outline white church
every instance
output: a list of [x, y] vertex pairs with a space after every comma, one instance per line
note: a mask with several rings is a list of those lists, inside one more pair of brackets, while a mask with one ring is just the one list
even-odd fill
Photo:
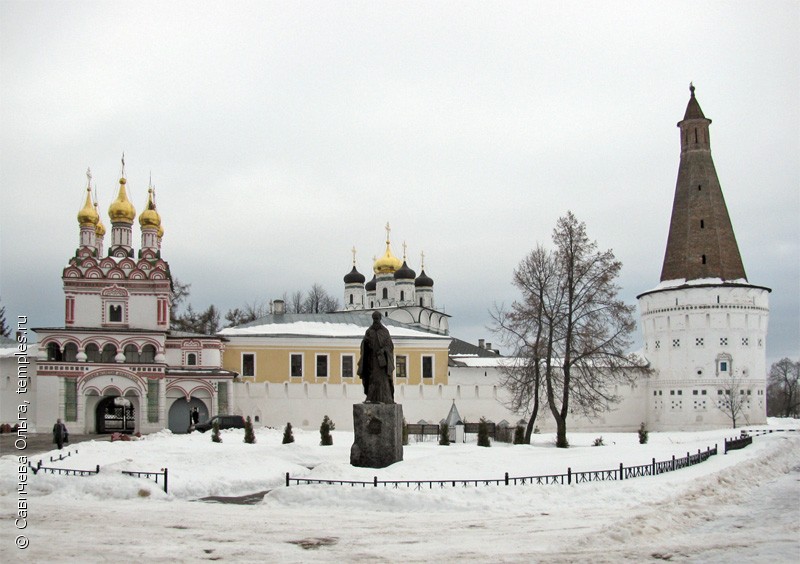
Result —
[[[324, 415], [331, 415], [341, 430], [349, 427], [352, 404], [363, 400], [360, 381], [353, 372], [360, 342], [372, 311], [381, 311], [396, 345], [395, 398], [403, 405], [408, 422], [440, 422], [455, 404], [463, 419], [474, 422], [481, 417], [515, 426], [525, 415], [506, 410], [499, 368], [506, 360], [484, 343], [474, 346], [449, 336], [449, 316], [435, 308], [432, 281], [421, 262], [419, 275], [392, 253], [388, 224], [385, 254], [374, 261], [370, 281], [354, 267], [344, 278], [344, 311], [304, 318], [278, 307], [265, 318], [212, 335], [183, 334], [169, 329], [172, 274], [162, 254], [163, 228], [152, 188], [139, 219], [141, 245], [135, 251], [132, 231], [137, 212], [127, 197], [124, 161], [117, 197], [108, 210], [112, 236], [107, 250], [104, 245], [105, 228], [92, 195], [91, 176], [87, 184], [85, 206], [77, 213], [79, 244], [63, 269], [64, 327], [37, 328], [39, 352], [32, 389], [36, 394], [35, 428], [45, 432], [60, 416], [73, 433], [150, 432], [165, 428], [185, 433], [191, 408], [197, 407], [203, 419], [222, 412], [249, 415], [262, 425], [282, 426], [287, 422], [315, 429]], [[711, 155], [709, 126], [692, 89], [684, 117], [678, 124], [681, 152], [671, 220], [660, 282], [638, 296], [644, 347], [641, 353], [652, 372], [636, 374], [635, 382], [616, 390], [622, 401], [597, 419], [569, 419], [569, 430], [635, 431], [644, 422], [650, 430], [685, 430], [731, 427], [731, 421], [723, 407], [734, 396], [742, 409], [737, 421], [742, 424], [766, 423], [766, 344], [770, 289], [748, 282]], [[0, 342], [2, 414], [16, 413], [15, 381], [5, 377], [15, 371], [14, 347]], [[549, 413], [541, 413], [536, 424], [543, 431], [553, 428]]]

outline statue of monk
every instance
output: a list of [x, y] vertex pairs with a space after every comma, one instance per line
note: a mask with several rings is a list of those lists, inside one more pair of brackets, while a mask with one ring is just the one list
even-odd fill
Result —
[[357, 373], [361, 378], [366, 396], [365, 403], [373, 403], [394, 404], [394, 387], [393, 383], [394, 361], [394, 348], [389, 332], [381, 322], [381, 314], [377, 311], [372, 314], [373, 323], [367, 330], [361, 344]]

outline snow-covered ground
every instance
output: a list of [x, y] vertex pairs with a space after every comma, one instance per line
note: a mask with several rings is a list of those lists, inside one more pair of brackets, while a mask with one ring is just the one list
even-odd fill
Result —
[[[605, 446], [593, 447], [595, 434], [570, 434], [571, 449], [555, 449], [552, 435], [536, 435], [533, 446], [494, 445], [483, 449], [473, 442], [440, 447], [434, 442], [412, 443], [404, 449], [404, 461], [380, 470], [350, 467], [349, 460], [352, 433], [334, 431], [334, 446], [320, 447], [318, 433], [295, 430], [295, 444], [281, 445], [282, 430], [257, 429], [257, 445], [244, 444], [242, 430], [222, 431], [223, 443], [212, 444], [210, 434], [172, 435], [167, 431], [129, 442], [92, 441], [71, 446], [63, 452], [79, 451], [63, 461], [50, 463], [52, 452], [33, 457], [48, 466], [85, 469], [101, 468], [100, 474], [86, 478], [29, 473], [27, 529], [16, 530], [18, 463], [16, 454], [0, 457], [0, 500], [4, 522], [0, 536], [0, 559], [4, 562], [152, 562], [208, 560], [278, 562], [570, 562], [581, 561], [604, 562], [659, 560], [705, 562], [800, 562], [800, 432], [773, 434], [755, 438], [751, 446], [722, 456], [723, 438], [735, 435], [731, 430], [690, 433], [650, 433], [650, 443], [640, 446], [636, 433], [603, 435]], [[334, 486], [284, 486], [285, 475], [344, 480], [407, 480], [503, 478], [504, 473], [520, 476], [615, 468], [684, 456], [719, 444], [720, 454], [697, 466], [653, 477], [565, 486], [532, 485], [417, 489]], [[153, 482], [120, 474], [120, 470], [157, 470], [169, 467], [169, 495]], [[197, 501], [207, 496], [241, 496], [267, 491], [262, 501], [249, 505]], [[771, 419], [772, 428], [798, 427], [796, 422]], [[30, 541], [25, 551], [15, 547], [15, 538], [22, 534]]]

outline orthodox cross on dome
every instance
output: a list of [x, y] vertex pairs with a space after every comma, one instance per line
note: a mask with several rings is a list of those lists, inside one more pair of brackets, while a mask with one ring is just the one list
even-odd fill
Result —
[[123, 150], [121, 161], [121, 177], [125, 178], [125, 165], [124, 152]]
[[424, 261], [425, 255], [424, 251], [421, 251], [421, 269], [424, 269]]
[[353, 246], [351, 250], [353, 258], [353, 266], [357, 265], [356, 264], [356, 251], [357, 253], [355, 246]]
[[402, 247], [403, 245], [403, 258], [405, 262], [407, 255], [407, 245], [405, 241], [404, 240]]
[[388, 220], [385, 227], [386, 233], [386, 241], [388, 245], [390, 241], [390, 236], [391, 228], [389, 223]]
[[694, 97], [695, 95], [695, 87], [693, 86], [693, 82], [690, 81], [690, 85], [689, 90], [690, 88], [691, 97]]
[[87, 168], [86, 177], [87, 175], [87, 187], [91, 188], [91, 184], [92, 176], [90, 168]]

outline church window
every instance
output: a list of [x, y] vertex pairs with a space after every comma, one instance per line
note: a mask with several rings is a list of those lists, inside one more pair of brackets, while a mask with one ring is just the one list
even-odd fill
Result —
[[147, 384], [147, 399], [148, 421], [150, 423], [157, 423], [159, 414], [158, 412], [159, 396], [159, 381], [156, 379], [148, 379]]
[[64, 347], [63, 357], [64, 361], [71, 362], [77, 362], [77, 357], [78, 349], [76, 343], [67, 343]]
[[196, 353], [188, 353], [187, 356], [187, 365], [190, 366], [196, 366], [197, 364], [197, 357]]
[[395, 372], [396, 378], [407, 378], [407, 356], [395, 356], [396, 371]]
[[422, 307], [423, 305], [423, 299], [421, 296], [419, 299], [419, 306]]
[[63, 359], [62, 353], [60, 348], [58, 344], [54, 342], [50, 342], [47, 347], [47, 361], [62, 361]]
[[125, 361], [127, 363], [138, 363], [140, 358], [139, 352], [136, 346], [132, 344], [128, 344], [124, 349]]
[[316, 354], [316, 378], [328, 378], [328, 354]]
[[87, 362], [100, 362], [101, 358], [100, 351], [98, 345], [93, 343], [89, 343], [85, 348], [85, 353], [87, 356]]
[[433, 378], [433, 356], [424, 355], [422, 358], [422, 378]]
[[109, 322], [122, 322], [122, 305], [109, 305]]
[[251, 377], [255, 376], [255, 355], [252, 353], [242, 353], [241, 360], [241, 375], [244, 377]]
[[354, 297], [351, 293], [349, 296], [349, 301], [350, 305], [353, 305], [354, 301]]
[[77, 389], [77, 380], [72, 378], [66, 378], [64, 384], [65, 418], [66, 421], [77, 421], [78, 404]]
[[703, 229], [704, 229], [704, 221], [702, 218], [700, 221], [700, 228]]
[[382, 293], [382, 298], [384, 299], [388, 299], [388, 290], [387, 288], [383, 288]]
[[155, 359], [156, 351], [153, 345], [148, 344], [143, 347], [140, 356], [140, 363], [154, 363]]
[[117, 350], [115, 345], [109, 343], [104, 346], [102, 350], [101, 357], [101, 362], [106, 363], [111, 363], [115, 362], [115, 357], [117, 353]]
[[290, 376], [295, 378], [299, 378], [303, 376], [303, 355], [300, 353], [292, 353], [290, 356]]
[[706, 256], [704, 253], [701, 257], [702, 264], [706, 264]]
[[702, 185], [698, 185], [698, 191], [701, 191], [702, 187]]
[[404, 299], [404, 292], [402, 289], [400, 292], [400, 301], [404, 301], [405, 297]]
[[342, 355], [342, 378], [353, 378], [354, 374], [354, 355], [346, 354], [348, 355]]

